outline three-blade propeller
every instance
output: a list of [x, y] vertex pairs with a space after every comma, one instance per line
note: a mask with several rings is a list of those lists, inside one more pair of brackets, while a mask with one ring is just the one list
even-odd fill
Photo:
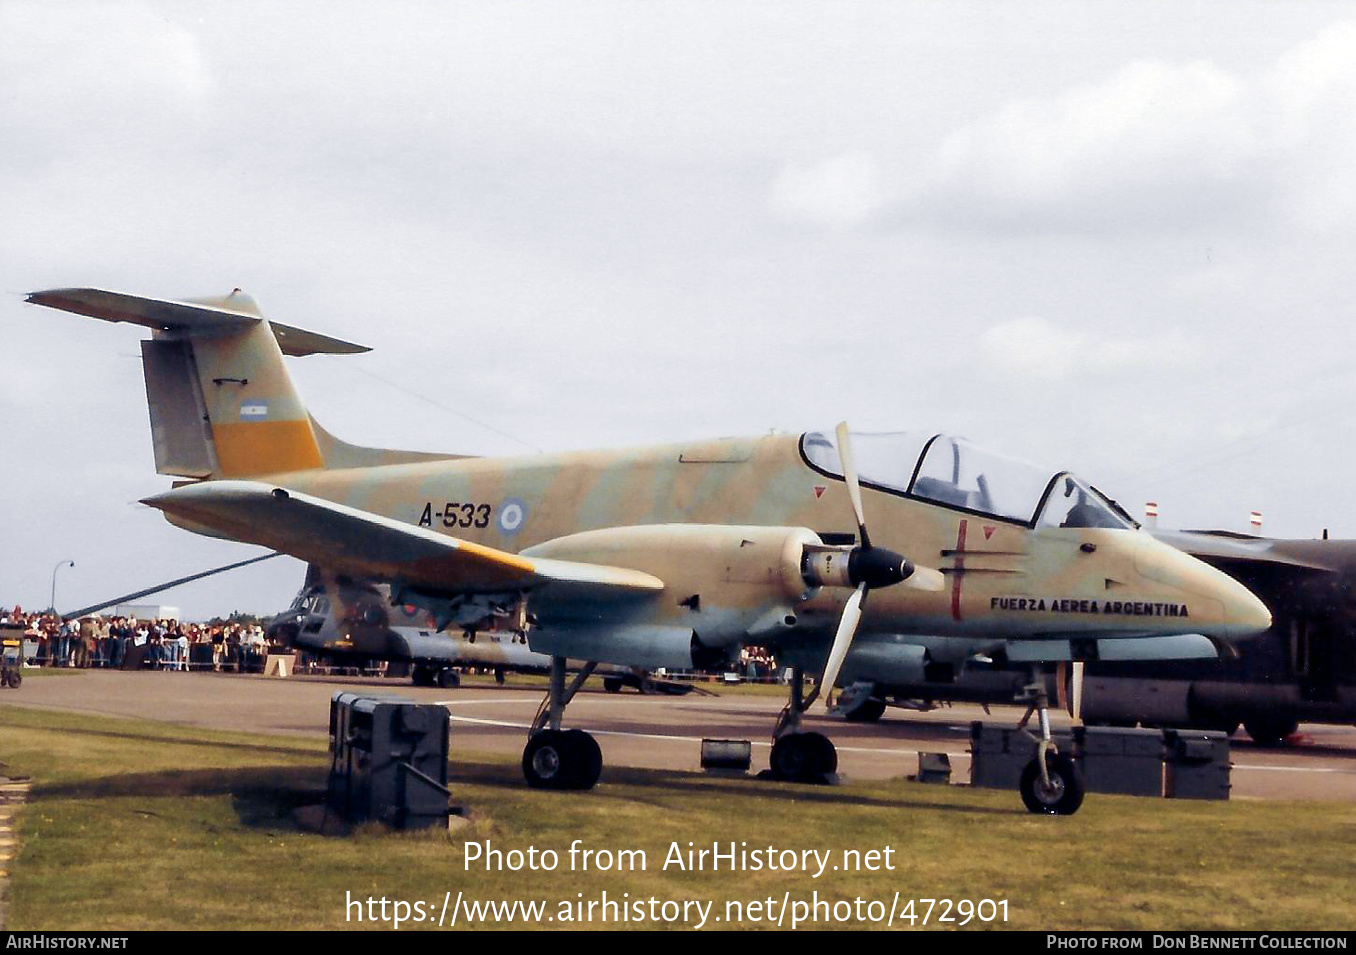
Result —
[[858, 526], [860, 545], [852, 550], [848, 557], [846, 580], [856, 588], [845, 605], [822, 676], [806, 705], [812, 703], [822, 689], [826, 707], [831, 706], [830, 696], [842, 665], [850, 649], [861, 619], [864, 604], [870, 590], [893, 585], [908, 580], [913, 586], [928, 590], [940, 590], [944, 583], [939, 571], [917, 566], [899, 554], [872, 545], [866, 525], [859, 480], [846, 421], [838, 425], [836, 433], [841, 466]]

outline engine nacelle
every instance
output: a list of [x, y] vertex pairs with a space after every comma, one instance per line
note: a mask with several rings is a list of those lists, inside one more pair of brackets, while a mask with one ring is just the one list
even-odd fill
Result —
[[[625, 622], [639, 626], [679, 627], [693, 632], [701, 645], [708, 648], [729, 647], [745, 640], [753, 632], [770, 627], [794, 627], [796, 619], [792, 609], [815, 589], [803, 576], [802, 564], [807, 548], [823, 547], [817, 534], [805, 528], [677, 524], [618, 527], [585, 532], [551, 540], [522, 552], [527, 557], [545, 557], [630, 568], [646, 572], [665, 581], [663, 593], [633, 609]], [[553, 610], [554, 620], [534, 608], [542, 617], [542, 629], [551, 631], [553, 622], [574, 629], [590, 620], [575, 610]], [[615, 628], [620, 637], [626, 626]]]

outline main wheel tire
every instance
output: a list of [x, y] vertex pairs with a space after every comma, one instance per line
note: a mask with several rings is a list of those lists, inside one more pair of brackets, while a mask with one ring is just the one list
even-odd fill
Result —
[[570, 751], [571, 747], [563, 732], [549, 729], [538, 732], [532, 736], [524, 750], [522, 766], [525, 777], [530, 787], [557, 790], [569, 788], [571, 769]]
[[1026, 808], [1032, 813], [1058, 815], [1071, 815], [1077, 811], [1083, 801], [1085, 789], [1081, 772], [1069, 756], [1062, 754], [1056, 754], [1048, 758], [1047, 762], [1050, 785], [1046, 787], [1041, 778], [1039, 759], [1033, 759], [1023, 772], [1020, 783], [1021, 797]]
[[810, 751], [813, 771], [817, 777], [827, 776], [836, 772], [838, 765], [836, 750], [833, 743], [824, 735], [816, 732], [803, 733]]
[[774, 778], [785, 780], [798, 781], [805, 775], [810, 757], [801, 735], [792, 733], [781, 737], [774, 741], [770, 757], [770, 767]]
[[605, 677], [603, 681], [604, 690], [609, 693], [619, 693], [623, 688], [623, 680], [617, 677]]
[[854, 708], [844, 712], [844, 719], [850, 722], [875, 722], [879, 720], [886, 710], [886, 701], [876, 698], [868, 698]]
[[573, 764], [570, 789], [585, 790], [593, 788], [599, 780], [603, 763], [601, 751], [595, 739], [591, 734], [579, 729], [570, 729], [563, 734]]
[[415, 665], [411, 671], [412, 684], [417, 687], [427, 687], [433, 685], [432, 676], [428, 667], [421, 665]]
[[534, 735], [525, 748], [522, 763], [525, 778], [531, 787], [559, 790], [583, 790], [592, 788], [600, 777], [602, 765], [601, 752], [593, 736], [581, 730], [574, 729], [566, 731], [544, 730]]
[[1248, 734], [1256, 745], [1264, 747], [1274, 747], [1282, 745], [1287, 737], [1296, 732], [1298, 728], [1298, 722], [1294, 720], [1287, 720], [1283, 718], [1255, 718], [1244, 721], [1244, 727]]
[[455, 688], [460, 686], [460, 677], [456, 671], [449, 668], [445, 668], [438, 671], [436, 678], [437, 685], [442, 688]]
[[776, 778], [790, 781], [803, 782], [819, 781], [825, 776], [836, 771], [837, 765], [836, 749], [826, 737], [818, 733], [793, 733], [781, 737], [774, 743], [770, 760], [772, 772]]

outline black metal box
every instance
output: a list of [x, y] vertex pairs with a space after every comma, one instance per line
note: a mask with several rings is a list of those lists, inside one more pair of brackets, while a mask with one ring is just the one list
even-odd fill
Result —
[[329, 806], [351, 821], [374, 819], [401, 829], [446, 824], [449, 812], [448, 770], [449, 728], [446, 709], [435, 704], [420, 704], [398, 696], [370, 696], [343, 691], [332, 698], [330, 712], [330, 741], [331, 765], [328, 789]]
[[1158, 797], [1163, 795], [1163, 766], [1164, 750], [1162, 734], [1159, 730], [1149, 729], [1086, 727], [1084, 731], [1082, 768], [1087, 791], [1091, 792]]
[[1231, 764], [1229, 752], [1229, 738], [1225, 733], [1212, 731], [1164, 729], [1163, 733], [1165, 754], [1165, 795], [1170, 798], [1205, 799], [1228, 799], [1231, 786], [1230, 780]]

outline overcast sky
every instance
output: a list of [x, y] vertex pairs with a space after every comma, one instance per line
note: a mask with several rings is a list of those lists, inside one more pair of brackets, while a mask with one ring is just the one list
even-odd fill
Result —
[[[373, 346], [371, 355], [289, 360], [310, 409], [329, 430], [358, 443], [493, 455], [831, 426], [845, 417], [859, 430], [926, 429], [955, 432], [1014, 456], [1081, 473], [1138, 512], [1158, 500], [1164, 526], [1244, 528], [1254, 507], [1273, 536], [1356, 536], [1352, 309], [1356, 300], [1356, 14], [1348, 3], [240, 3], [0, 2], [0, 601], [45, 607], [58, 560], [58, 606], [66, 609], [260, 552], [187, 534], [134, 502], [169, 485], [154, 470], [137, 343], [141, 331], [21, 304], [26, 291], [90, 285], [169, 298], [247, 290], [278, 320]], [[300, 563], [279, 560], [162, 596], [190, 616], [285, 607], [303, 576]]]

